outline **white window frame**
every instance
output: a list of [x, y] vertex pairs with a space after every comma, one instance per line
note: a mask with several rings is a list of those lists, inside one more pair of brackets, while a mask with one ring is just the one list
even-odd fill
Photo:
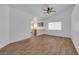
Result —
[[51, 22], [49, 23], [48, 24], [48, 30], [62, 30], [62, 22]]

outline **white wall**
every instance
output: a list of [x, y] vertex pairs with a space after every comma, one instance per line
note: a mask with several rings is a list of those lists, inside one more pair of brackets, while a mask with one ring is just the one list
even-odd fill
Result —
[[10, 42], [13, 42], [25, 39], [31, 36], [31, 21], [33, 18], [33, 16], [28, 14], [28, 13], [22, 11], [15, 8], [10, 8]]
[[[30, 37], [31, 37], [31, 22], [34, 17], [34, 16], [30, 14], [27, 12], [25, 12], [16, 8], [11, 8], [10, 6], [6, 5], [0, 5], [0, 48], [5, 46], [10, 43], [22, 40], [26, 39]], [[37, 35], [39, 35], [44, 32], [42, 31], [38, 31], [39, 34]]]
[[72, 35], [72, 40], [79, 54], [79, 5], [76, 5], [73, 11], [72, 16], [72, 31], [71, 29], [72, 33], [71, 31]]
[[0, 48], [8, 44], [9, 42], [9, 7], [6, 5], [0, 5]]
[[[72, 7], [61, 12], [57, 14], [56, 15], [49, 18], [45, 20], [45, 26], [46, 28], [45, 33], [51, 35], [61, 36], [70, 37], [71, 35], [71, 16], [73, 8], [73, 5]], [[58, 21], [62, 22], [62, 30], [48, 30], [48, 23], [53, 22], [55, 22]]]

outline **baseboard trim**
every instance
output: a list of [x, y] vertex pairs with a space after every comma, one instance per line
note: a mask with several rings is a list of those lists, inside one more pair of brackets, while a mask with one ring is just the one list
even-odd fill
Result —
[[7, 43], [5, 44], [1, 46], [0, 45], [0, 49], [1, 49], [11, 43]]
[[78, 53], [79, 56], [79, 47], [78, 49], [77, 45], [73, 40], [72, 38], [73, 45], [74, 43], [75, 48]]
[[71, 40], [71, 37], [64, 36], [56, 35], [46, 34], [42, 34], [45, 35], [54, 36], [61, 37], [70, 38]]
[[31, 37], [32, 36], [29, 36], [21, 39], [19, 39], [15, 41], [11, 41], [7, 43], [2, 45], [1, 47], [0, 45], [0, 49], [1, 49], [9, 44], [16, 42], [27, 39]]

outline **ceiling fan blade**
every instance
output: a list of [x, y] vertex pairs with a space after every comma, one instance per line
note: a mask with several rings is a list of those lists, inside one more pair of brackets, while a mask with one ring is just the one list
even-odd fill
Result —
[[45, 9], [43, 9], [43, 11], [48, 11]]
[[51, 11], [53, 8], [52, 6]]
[[50, 12], [57, 12], [54, 10], [52, 11]]

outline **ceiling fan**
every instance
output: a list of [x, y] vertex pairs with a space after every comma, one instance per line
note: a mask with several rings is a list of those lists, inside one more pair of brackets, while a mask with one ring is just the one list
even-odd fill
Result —
[[49, 14], [49, 15], [53, 13], [54, 12], [56, 12], [53, 7], [46, 7], [48, 8], [44, 9], [43, 10], [45, 14]]

